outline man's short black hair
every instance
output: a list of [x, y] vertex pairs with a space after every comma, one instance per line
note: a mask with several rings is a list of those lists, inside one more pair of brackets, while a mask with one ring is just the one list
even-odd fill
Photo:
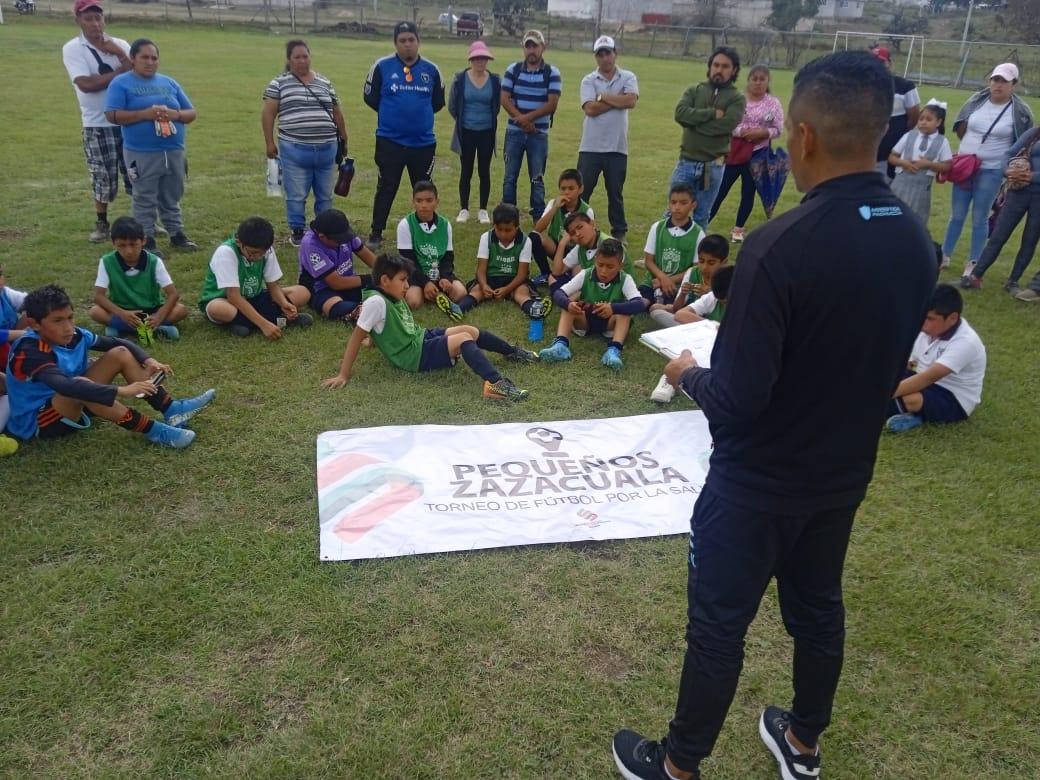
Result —
[[381, 253], [376, 259], [373, 265], [372, 274], [373, 282], [376, 287], [380, 287], [380, 282], [383, 276], [387, 276], [392, 278], [402, 271], [411, 276], [414, 266], [409, 260], [396, 253]]
[[37, 322], [41, 321], [53, 311], [71, 307], [71, 301], [64, 289], [56, 285], [47, 285], [30, 292], [26, 297], [24, 303], [24, 310], [27, 317]]
[[567, 168], [561, 172], [558, 178], [558, 185], [560, 185], [567, 180], [574, 181], [579, 187], [583, 187], [583, 177], [580, 171], [575, 168]]
[[735, 266], [731, 265], [725, 265], [715, 270], [712, 276], [711, 283], [711, 291], [717, 301], [724, 301], [728, 299], [733, 275], [735, 271]]
[[933, 311], [944, 318], [954, 313], [961, 314], [963, 307], [963, 298], [958, 289], [949, 283], [941, 283], [936, 286], [928, 307], [928, 311]]
[[243, 220], [239, 225], [236, 231], [236, 237], [241, 245], [259, 249], [269, 249], [274, 244], [274, 229], [272, 224], [261, 216], [252, 216]]
[[493, 225], [520, 225], [520, 214], [519, 209], [515, 205], [508, 203], [500, 203], [494, 209], [492, 213], [492, 221]]
[[590, 223], [594, 221], [587, 213], [579, 211], [575, 211], [568, 215], [564, 222], [564, 227], [565, 231], [569, 229], [571, 225], [578, 221], [584, 221]]
[[412, 193], [413, 197], [422, 192], [432, 192], [435, 198], [439, 198], [438, 190], [435, 184], [429, 180], [421, 180], [414, 185]]
[[720, 55], [727, 57], [733, 65], [734, 70], [730, 82], [736, 81], [740, 70], [740, 58], [736, 49], [729, 46], [717, 46], [708, 58], [709, 78], [710, 76], [710, 69], [715, 58]]
[[730, 248], [729, 243], [724, 236], [717, 234], [711, 234], [706, 236], [701, 241], [697, 247], [697, 254], [704, 253], [723, 260], [728, 258]]
[[834, 157], [850, 157], [863, 154], [865, 149], [875, 150], [887, 129], [893, 102], [893, 82], [891, 74], [877, 57], [863, 51], [840, 51], [811, 61], [801, 68], [795, 76], [789, 111], [791, 123], [805, 122], [813, 126], [820, 144]]
[[134, 218], [130, 216], [123, 216], [116, 219], [111, 226], [110, 234], [110, 238], [114, 241], [118, 239], [145, 240], [145, 233], [142, 225]]

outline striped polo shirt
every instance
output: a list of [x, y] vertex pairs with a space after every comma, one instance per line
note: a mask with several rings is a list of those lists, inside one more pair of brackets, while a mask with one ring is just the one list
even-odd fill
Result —
[[333, 107], [339, 105], [338, 95], [328, 79], [316, 73], [310, 83], [305, 85], [291, 73], [284, 73], [271, 80], [262, 97], [278, 100], [278, 138], [289, 142], [319, 144], [335, 141], [337, 137], [337, 128], [332, 117]]
[[[537, 70], [531, 71], [526, 68], [525, 62], [521, 61], [512, 64], [507, 70], [502, 80], [502, 89], [510, 94], [518, 110], [525, 113], [538, 109], [547, 102], [550, 94], [560, 95], [562, 91], [562, 80], [560, 72], [557, 67], [544, 62]], [[534, 122], [540, 132], [548, 133], [551, 120], [550, 115], [544, 115]], [[508, 123], [508, 129], [521, 129], [510, 116]]]

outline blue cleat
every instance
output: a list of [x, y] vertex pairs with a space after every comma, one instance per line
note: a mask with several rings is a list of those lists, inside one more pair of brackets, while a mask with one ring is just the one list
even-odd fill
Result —
[[615, 346], [610, 346], [604, 353], [601, 359], [601, 363], [606, 366], [615, 370], [620, 370], [624, 366], [620, 351]]
[[173, 341], [179, 340], [180, 337], [179, 330], [175, 325], [161, 325], [156, 328], [156, 334], [168, 340]]
[[904, 432], [923, 425], [923, 418], [915, 414], [906, 413], [891, 416], [887, 421], [886, 426], [889, 431], [896, 433]]
[[562, 342], [555, 342], [550, 346], [539, 351], [538, 355], [541, 361], [546, 362], [560, 362], [572, 359], [572, 354], [568, 346]]
[[181, 429], [194, 416], [213, 401], [216, 394], [214, 389], [210, 389], [193, 398], [173, 401], [167, 409], [164, 416], [165, 424]]
[[174, 427], [160, 422], [154, 421], [150, 430], [144, 435], [148, 440], [159, 445], [175, 449], [183, 449], [189, 446], [196, 436], [195, 431]]

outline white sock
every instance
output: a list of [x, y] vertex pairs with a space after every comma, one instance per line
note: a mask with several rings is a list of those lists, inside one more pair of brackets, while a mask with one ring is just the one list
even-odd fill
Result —
[[10, 410], [9, 399], [7, 395], [0, 396], [0, 433], [2, 433], [10, 417]]
[[[790, 741], [789, 736], [789, 730], [785, 732], [785, 741], [792, 755], [797, 757], [803, 755]], [[811, 755], [817, 755], [819, 751], [819, 747], [817, 745], [815, 749]]]

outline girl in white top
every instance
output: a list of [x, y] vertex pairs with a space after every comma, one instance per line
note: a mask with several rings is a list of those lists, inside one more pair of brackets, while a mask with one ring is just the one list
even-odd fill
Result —
[[933, 100], [928, 103], [920, 113], [916, 127], [905, 134], [896, 144], [889, 156], [888, 162], [896, 168], [896, 175], [891, 185], [892, 191], [916, 213], [927, 229], [930, 213], [932, 185], [937, 173], [948, 171], [951, 166], [952, 152], [944, 133], [945, 129], [946, 104]]

